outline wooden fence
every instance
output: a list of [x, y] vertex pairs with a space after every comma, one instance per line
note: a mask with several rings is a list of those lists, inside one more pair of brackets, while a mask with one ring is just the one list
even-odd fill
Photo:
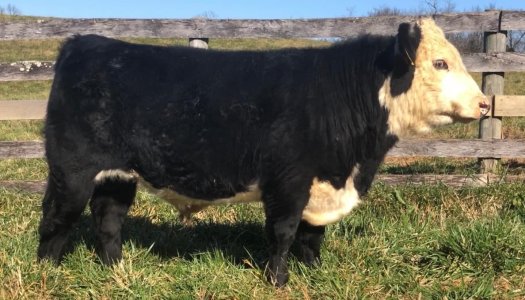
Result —
[[[503, 96], [503, 72], [525, 72], [525, 53], [505, 53], [506, 30], [525, 30], [525, 11], [493, 11], [477, 13], [436, 15], [435, 20], [446, 33], [469, 32], [485, 32], [485, 53], [463, 54], [463, 60], [469, 72], [482, 72], [484, 92], [492, 103], [493, 108], [488, 118], [480, 122], [480, 139], [464, 140], [402, 140], [389, 153], [389, 157], [457, 157], [484, 158], [482, 173], [474, 176], [452, 175], [382, 175], [379, 179], [390, 183], [409, 182], [435, 183], [441, 182], [455, 186], [466, 184], [486, 184], [490, 182], [505, 180], [525, 180], [518, 176], [502, 178], [491, 174], [496, 158], [525, 158], [525, 140], [501, 140], [501, 117], [525, 116], [525, 96]], [[147, 20], [137, 19], [33, 19], [0, 23], [0, 40], [64, 38], [76, 34], [94, 33], [118, 38], [127, 37], [188, 38], [192, 47], [207, 47], [208, 38], [304, 38], [353, 37], [365, 33], [391, 35], [395, 34], [399, 23], [414, 21], [416, 16], [389, 16], [384, 17], [318, 19], [270, 20], [227, 20], [193, 19], [184, 20], [166, 19]], [[23, 61], [19, 62], [0, 63], [0, 81], [52, 80], [54, 62], [38, 61]], [[42, 119], [45, 115], [46, 100], [0, 100], [0, 120]], [[0, 158], [43, 158], [42, 142], [38, 141], [23, 142], [0, 142]], [[0, 186], [14, 186], [41, 192], [43, 183], [27, 182], [0, 182]]]

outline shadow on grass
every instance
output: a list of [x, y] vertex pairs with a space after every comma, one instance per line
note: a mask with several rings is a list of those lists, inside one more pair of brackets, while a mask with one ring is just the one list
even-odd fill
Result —
[[[123, 226], [122, 233], [122, 243], [132, 242], [137, 247], [149, 249], [149, 252], [162, 258], [180, 258], [192, 261], [196, 255], [208, 252], [212, 253], [216, 250], [222, 252], [225, 257], [234, 263], [245, 266], [244, 259], [253, 260], [260, 268], [267, 257], [267, 243], [263, 226], [259, 223], [245, 223], [227, 224], [199, 222], [191, 226], [187, 226], [177, 223], [154, 223], [148, 218], [132, 216], [128, 216]], [[79, 245], [85, 243], [88, 249], [92, 250], [95, 248], [96, 240], [93, 223], [91, 217], [87, 215], [83, 215], [72, 229], [72, 233], [66, 254], [70, 253]]]
[[461, 174], [467, 172], [478, 173], [478, 166], [476, 162], [472, 162], [461, 164], [451, 164], [438, 161], [431, 163], [421, 163], [417, 162], [412, 164], [406, 165], [384, 165], [381, 170], [382, 173], [395, 174], [430, 174], [428, 173], [437, 174]]

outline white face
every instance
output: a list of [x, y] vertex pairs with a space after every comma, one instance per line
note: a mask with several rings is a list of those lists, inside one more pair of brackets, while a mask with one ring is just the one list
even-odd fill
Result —
[[488, 100], [481, 92], [477, 84], [465, 69], [461, 61], [454, 61], [450, 67], [446, 59], [439, 58], [433, 60], [433, 65], [436, 78], [439, 78], [439, 88], [440, 92], [438, 96], [436, 116], [437, 123], [435, 125], [447, 124], [455, 122], [466, 122], [478, 119], [483, 115], [488, 113]]
[[465, 122], [478, 119], [488, 112], [489, 105], [486, 98], [480, 90], [476, 83], [467, 71], [457, 50], [451, 43], [447, 41], [442, 31], [430, 20], [423, 20], [420, 24], [422, 31], [423, 38], [417, 51], [416, 68], [418, 73], [421, 77], [421, 82], [422, 86], [438, 93], [436, 94], [430, 93], [431, 98], [426, 97], [429, 102], [433, 104], [433, 118], [438, 121], [450, 123], [455, 122]]
[[417, 24], [420, 28], [422, 37], [417, 49], [414, 64], [415, 68], [413, 80], [410, 89], [403, 94], [393, 97], [390, 92], [388, 79], [379, 92], [379, 101], [390, 110], [389, 121], [390, 132], [401, 136], [411, 132], [429, 132], [432, 127], [457, 122], [466, 122], [478, 119], [488, 113], [490, 106], [487, 99], [480, 90], [476, 83], [467, 71], [457, 50], [451, 43], [447, 41], [441, 29], [430, 19], [421, 19]]

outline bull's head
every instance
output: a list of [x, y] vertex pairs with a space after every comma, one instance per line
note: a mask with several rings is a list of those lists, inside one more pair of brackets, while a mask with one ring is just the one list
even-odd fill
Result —
[[401, 134], [411, 131], [423, 132], [428, 131], [434, 126], [459, 122], [465, 122], [477, 119], [487, 113], [490, 108], [487, 99], [467, 71], [457, 50], [446, 38], [442, 30], [436, 25], [432, 19], [425, 18], [419, 20], [413, 24], [404, 23], [399, 26], [395, 49], [394, 68], [391, 76], [385, 83], [380, 92], [380, 102], [390, 110], [389, 123], [390, 131], [397, 134]]

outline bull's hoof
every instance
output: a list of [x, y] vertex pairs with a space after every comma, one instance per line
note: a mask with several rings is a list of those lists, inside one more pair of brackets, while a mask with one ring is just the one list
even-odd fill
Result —
[[122, 259], [122, 255], [121, 252], [116, 253], [106, 252], [99, 252], [98, 255], [103, 265], [110, 266], [117, 263]]
[[39, 253], [37, 253], [37, 262], [40, 263], [47, 261], [48, 261], [54, 264], [55, 265], [59, 265], [60, 263], [60, 259], [47, 255], [43, 255]]
[[310, 250], [302, 250], [298, 258], [303, 264], [309, 267], [313, 267], [320, 266], [321, 264], [321, 260], [320, 255]]
[[54, 263], [58, 265], [62, 260], [65, 251], [64, 248], [67, 238], [65, 235], [57, 234], [53, 236], [49, 235], [44, 235], [40, 238], [39, 245], [37, 251], [37, 261], [47, 260]]
[[278, 288], [285, 286], [289, 279], [289, 274], [287, 270], [282, 270], [282, 271], [278, 269], [273, 271], [269, 268], [267, 268], [265, 272], [265, 275], [268, 282], [274, 286]]

